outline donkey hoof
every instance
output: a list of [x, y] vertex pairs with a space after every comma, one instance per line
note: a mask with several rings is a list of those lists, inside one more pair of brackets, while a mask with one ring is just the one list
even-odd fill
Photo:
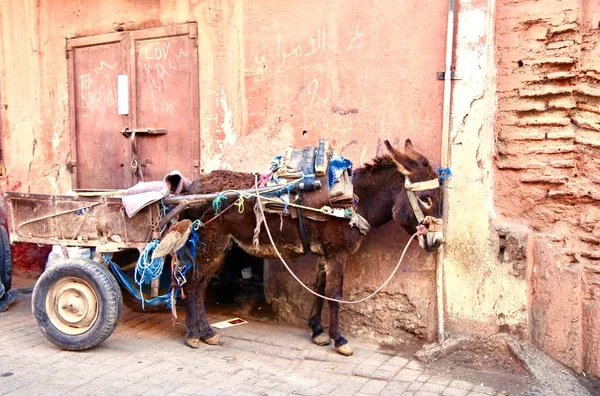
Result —
[[186, 344], [192, 348], [194, 348], [195, 349], [199, 347], [200, 343], [201, 342], [199, 338], [186, 338]]
[[218, 345], [220, 342], [220, 338], [221, 338], [220, 334], [215, 334], [205, 339], [204, 338], [204, 342], [209, 345]]
[[322, 346], [329, 345], [331, 342], [331, 340], [329, 336], [324, 332], [323, 332], [318, 335], [313, 337], [312, 339], [313, 343], [318, 344], [316, 345]]
[[346, 343], [346, 344], [335, 347], [336, 351], [340, 354], [344, 356], [351, 356], [353, 353], [353, 351], [350, 345]]

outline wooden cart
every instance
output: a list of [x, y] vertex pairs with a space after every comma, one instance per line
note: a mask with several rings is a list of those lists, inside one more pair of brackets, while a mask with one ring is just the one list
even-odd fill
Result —
[[[141, 301], [132, 296], [117, 279], [104, 259], [109, 252], [112, 262], [120, 266], [121, 270], [132, 273], [140, 253], [151, 239], [159, 236], [158, 231], [180, 211], [190, 206], [203, 205], [213, 200], [218, 194], [167, 197], [160, 203], [152, 203], [130, 218], [126, 214], [119, 196], [110, 196], [108, 192], [73, 196], [17, 193], [11, 192], [5, 194], [9, 220], [10, 243], [24, 242], [48, 245], [61, 245], [65, 259], [45, 269], [35, 285], [32, 298], [33, 313], [42, 332], [51, 342], [64, 349], [73, 350], [82, 350], [94, 347], [104, 341], [112, 333], [120, 318], [123, 303], [132, 309], [142, 310]], [[151, 298], [168, 291], [170, 284], [170, 265], [164, 265], [165, 273], [142, 291], [145, 297]], [[68, 258], [66, 247], [88, 247], [95, 251], [94, 258]], [[145, 310], [154, 310], [158, 307], [146, 305]], [[165, 214], [164, 207], [174, 208]]]

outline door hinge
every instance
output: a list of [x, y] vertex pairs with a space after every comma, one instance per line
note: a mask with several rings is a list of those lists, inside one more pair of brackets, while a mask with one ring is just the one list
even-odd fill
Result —
[[[462, 80], [462, 75], [454, 71], [452, 71], [450, 77], [451, 80]], [[446, 72], [437, 72], [437, 80], [445, 80], [446, 78]]]
[[195, 160], [193, 161], [193, 165], [195, 168], [199, 168], [200, 166], [200, 162], [199, 160]]

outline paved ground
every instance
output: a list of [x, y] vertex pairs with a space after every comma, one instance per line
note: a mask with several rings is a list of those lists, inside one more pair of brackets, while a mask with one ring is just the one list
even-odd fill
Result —
[[[202, 345], [197, 351], [183, 345], [185, 330], [182, 326], [172, 327], [169, 313], [141, 314], [125, 309], [122, 323], [108, 340], [94, 349], [82, 352], [60, 351], [40, 334], [30, 309], [30, 294], [20, 294], [15, 304], [6, 312], [0, 314], [0, 395], [29, 395], [90, 394], [99, 395], [130, 394], [157, 395], [285, 395], [289, 394], [308, 395], [332, 394], [337, 395], [427, 395], [470, 396], [505, 394], [479, 383], [475, 384], [429, 372], [410, 356], [381, 350], [378, 345], [350, 337], [356, 354], [348, 358], [337, 355], [331, 347], [319, 347], [311, 343], [307, 330], [268, 322], [251, 321], [247, 324], [223, 330], [223, 345], [214, 347]], [[231, 318], [213, 313], [210, 318], [212, 323]]]

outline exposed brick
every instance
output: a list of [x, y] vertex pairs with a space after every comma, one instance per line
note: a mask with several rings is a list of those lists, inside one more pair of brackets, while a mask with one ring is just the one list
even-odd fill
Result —
[[514, 125], [521, 126], [565, 126], [570, 124], [571, 120], [569, 117], [548, 116], [540, 115], [519, 119]]
[[600, 124], [597, 123], [583, 117], [584, 116], [578, 115], [574, 115], [571, 119], [575, 125], [576, 125], [581, 128], [597, 131], [600, 131]]
[[597, 114], [600, 114], [600, 108], [595, 107], [585, 103], [577, 103], [576, 105], [577, 109], [580, 109], [589, 112]]
[[573, 45], [576, 43], [572, 40], [566, 40], [562, 41], [558, 41], [550, 43], [547, 46], [547, 48], [551, 50], [556, 49], [558, 49], [568, 47]]
[[546, 103], [542, 101], [537, 100], [519, 100], [507, 105], [503, 106], [503, 109], [509, 111], [517, 111], [521, 112], [536, 111], [546, 111]]
[[595, 147], [600, 147], [600, 138], [599, 134], [590, 134], [580, 133], [582, 134], [578, 134], [575, 138], [575, 142], [581, 144], [587, 145]]
[[578, 31], [579, 24], [575, 23], [570, 23], [568, 24], [561, 24], [557, 26], [552, 26], [554, 27], [550, 28], [550, 32], [554, 34], [558, 33], [562, 33], [572, 31]]
[[551, 166], [551, 167], [558, 168], [573, 168], [577, 166], [576, 161], [574, 160], [554, 160], [556, 161], [551, 161], [547, 164]]
[[531, 24], [524, 33], [526, 39], [531, 40], [545, 40], [547, 37], [548, 33], [548, 29], [546, 26], [539, 24]]
[[576, 103], [575, 98], [571, 97], [567, 97], [563, 98], [559, 98], [553, 99], [548, 102], [548, 108], [551, 109], [571, 109], [575, 107], [576, 107]]
[[537, 141], [533, 142], [529, 141], [517, 141], [509, 143], [505, 141], [498, 141], [497, 149], [499, 154], [512, 155], [537, 154], [548, 154], [567, 153], [575, 151], [576, 146], [572, 144], [567, 144], [560, 140], [545, 140], [543, 141]]
[[527, 60], [523, 60], [523, 63], [527, 65], [548, 64], [571, 64], [576, 62], [576, 59], [572, 57], [562, 56], [564, 57], [557, 57], [539, 58]]
[[558, 80], [569, 79], [574, 77], [577, 75], [573, 72], [554, 72], [546, 74], [546, 78], [549, 80]]
[[497, 160], [496, 164], [499, 169], [537, 169], [545, 167], [546, 164], [543, 162], [539, 162], [535, 161], [533, 162], [526, 158], [511, 157], [509, 158], [502, 158]]
[[573, 127], [568, 128], [560, 127], [543, 127], [539, 128], [517, 127], [504, 127], [500, 129], [499, 135], [499, 139], [504, 140], [545, 140], [549, 139], [553, 140], [558, 139], [573, 139], [575, 135], [575, 128]]
[[591, 198], [596, 200], [600, 200], [600, 189], [588, 186], [572, 185], [568, 185], [558, 189], [553, 189], [549, 190], [547, 195], [551, 198], [562, 197], [569, 197], [582, 198], [586, 197]]
[[553, 147], [551, 146], [543, 147], [535, 148], [537, 147], [532, 147], [528, 149], [528, 153], [546, 154], [559, 153], [566, 153], [575, 151], [575, 146], [573, 145], [566, 145], [562, 146], [557, 146]]
[[519, 95], [522, 97], [535, 97], [551, 95], [557, 95], [561, 94], [570, 93], [574, 90], [572, 86], [563, 86], [549, 85], [545, 85], [539, 85], [534, 88], [532, 87], [519, 89]]
[[581, 82], [576, 85], [575, 92], [576, 92], [587, 95], [596, 97], [600, 97], [600, 88], [594, 85], [587, 83], [586, 83]]
[[521, 175], [520, 180], [525, 183], [543, 183], [558, 184], [562, 184], [567, 183], [568, 179], [565, 175], [555, 174], [547, 174], [535, 171], [526, 172]]

